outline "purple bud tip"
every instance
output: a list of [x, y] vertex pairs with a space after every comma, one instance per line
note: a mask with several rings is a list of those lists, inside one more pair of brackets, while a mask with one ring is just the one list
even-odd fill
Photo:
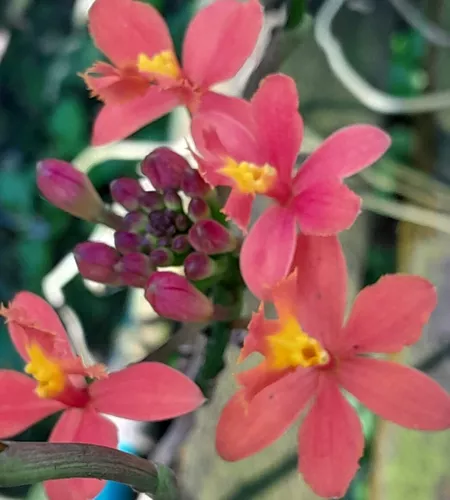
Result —
[[157, 210], [161, 210], [165, 208], [162, 194], [155, 191], [149, 191], [142, 194], [142, 195], [139, 199], [139, 204], [142, 209], [143, 210], [148, 213]]
[[130, 253], [126, 255], [116, 264], [115, 268], [124, 284], [134, 287], [143, 288], [153, 271], [149, 257], [141, 253]]
[[153, 267], [164, 267], [172, 265], [174, 258], [173, 253], [169, 249], [165, 248], [157, 248], [151, 252], [150, 257], [150, 261]]
[[115, 246], [118, 251], [122, 254], [127, 254], [133, 252], [139, 252], [145, 244], [142, 237], [134, 233], [130, 232], [120, 231], [116, 231], [114, 235]]
[[142, 161], [141, 166], [142, 173], [148, 178], [156, 190], [174, 189], [177, 190], [180, 188], [182, 175], [185, 170], [190, 170], [191, 168], [187, 160], [177, 153], [166, 147], [161, 147], [156, 149], [152, 152]]
[[77, 266], [81, 275], [86, 279], [105, 284], [117, 284], [119, 279], [114, 267], [120, 261], [120, 254], [113, 248], [104, 243], [98, 242], [92, 242], [88, 241], [77, 245], [74, 250], [74, 255]]
[[203, 322], [208, 320], [212, 317], [214, 310], [212, 302], [202, 293], [198, 290], [184, 277], [172, 272], [155, 272], [150, 278], [147, 283], [145, 291], [145, 297], [159, 315], [181, 322]]
[[191, 224], [191, 223], [187, 216], [181, 213], [180, 213], [175, 216], [175, 225], [176, 229], [180, 232], [184, 232], [188, 230]]
[[216, 263], [209, 256], [204, 253], [198, 252], [194, 252], [187, 256], [184, 262], [184, 268], [186, 277], [190, 280], [195, 281], [202, 280], [210, 277], [214, 275], [216, 271]]
[[133, 212], [130, 212], [124, 217], [123, 222], [123, 229], [128, 232], [138, 233], [142, 233], [146, 230], [148, 222], [148, 216], [142, 212], [137, 211]]
[[103, 204], [101, 199], [88, 177], [69, 163], [56, 159], [46, 159], [41, 161], [37, 165], [37, 185], [42, 195], [51, 203], [62, 210], [74, 216], [85, 220], [96, 221], [103, 211]]
[[210, 186], [205, 182], [197, 170], [192, 169], [184, 171], [181, 183], [181, 189], [187, 196], [192, 197], [203, 197], [207, 195], [211, 190]]
[[190, 243], [195, 250], [211, 255], [225, 253], [233, 251], [236, 247], [236, 240], [232, 234], [223, 226], [217, 221], [210, 219], [197, 221], [189, 231], [188, 236]]
[[175, 218], [175, 214], [169, 210], [165, 209], [166, 210], [158, 210], [150, 213], [149, 218], [148, 231], [152, 234], [156, 236], [161, 237], [168, 235], [172, 235], [176, 233], [176, 229], [174, 223]]
[[193, 198], [190, 202], [188, 208], [188, 215], [193, 222], [203, 219], [206, 219], [210, 217], [211, 213], [210, 209], [206, 201], [201, 198]]
[[181, 254], [185, 253], [191, 249], [191, 246], [188, 239], [187, 235], [178, 235], [173, 238], [171, 245], [172, 250], [177, 254]]
[[178, 211], [182, 210], [182, 200], [181, 198], [176, 191], [171, 189], [172, 190], [166, 190], [164, 194], [164, 203], [167, 208], [174, 211]]
[[120, 204], [129, 211], [136, 211], [139, 207], [138, 199], [142, 195], [143, 191], [142, 187], [137, 179], [123, 177], [112, 181], [110, 185], [110, 190], [113, 200]]
[[172, 238], [169, 236], [165, 236], [157, 239], [156, 246], [158, 248], [167, 248], [171, 247], [172, 242]]

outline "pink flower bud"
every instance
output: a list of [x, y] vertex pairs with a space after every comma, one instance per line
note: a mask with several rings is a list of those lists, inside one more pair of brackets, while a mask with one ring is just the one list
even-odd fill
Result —
[[142, 195], [139, 199], [139, 205], [145, 212], [149, 213], [156, 210], [161, 210], [165, 208], [164, 202], [161, 193], [154, 191], [149, 191], [142, 194]]
[[146, 230], [148, 222], [148, 216], [142, 212], [137, 211], [133, 212], [130, 212], [124, 217], [123, 222], [123, 229], [126, 231], [136, 233], [142, 233]]
[[173, 263], [174, 257], [173, 253], [169, 249], [165, 248], [157, 248], [151, 252], [150, 256], [150, 260], [151, 264], [155, 267], [164, 267], [169, 266]]
[[212, 317], [214, 310], [212, 302], [202, 293], [198, 290], [184, 277], [172, 272], [156, 272], [151, 276], [146, 285], [145, 296], [148, 301], [159, 315], [181, 322], [201, 322], [209, 320]]
[[177, 254], [181, 254], [185, 253], [192, 248], [191, 247], [187, 235], [178, 235], [173, 238], [171, 245], [172, 250]]
[[123, 177], [112, 181], [110, 185], [110, 190], [112, 199], [129, 211], [136, 211], [139, 207], [139, 197], [143, 194], [143, 190], [138, 180], [136, 179]]
[[153, 271], [149, 257], [141, 253], [129, 253], [123, 257], [115, 266], [115, 268], [119, 275], [123, 283], [129, 286], [140, 288], [144, 288], [147, 281]]
[[198, 171], [191, 168], [191, 169], [184, 171], [181, 182], [181, 189], [187, 196], [192, 197], [203, 197], [207, 195], [211, 190], [210, 186], [205, 182]]
[[136, 252], [140, 252], [142, 248], [145, 244], [142, 237], [134, 233], [130, 232], [120, 231], [116, 231], [114, 235], [114, 240], [116, 249], [122, 254], [126, 254]]
[[212, 276], [216, 273], [217, 266], [214, 260], [204, 253], [198, 252], [194, 252], [187, 256], [184, 262], [184, 268], [186, 277], [190, 280], [195, 281], [202, 280], [208, 278]]
[[180, 211], [182, 208], [182, 202], [181, 198], [175, 190], [168, 190], [163, 194], [164, 202], [165, 206], [169, 209], [173, 211]]
[[233, 251], [236, 247], [236, 240], [232, 234], [223, 226], [218, 222], [211, 219], [197, 221], [189, 231], [188, 236], [190, 243], [195, 250], [211, 255], [225, 253]]
[[55, 159], [47, 159], [40, 161], [37, 165], [37, 185], [42, 195], [51, 203], [62, 210], [74, 216], [85, 220], [96, 221], [102, 213], [103, 209], [103, 205], [102, 200], [89, 179], [87, 175], [78, 170], [69, 163]]
[[120, 281], [117, 273], [114, 267], [120, 259], [120, 254], [113, 248], [104, 243], [87, 241], [77, 245], [74, 250], [74, 255], [77, 266], [81, 275], [86, 279], [105, 284], [118, 284]]
[[211, 212], [209, 207], [205, 200], [201, 198], [193, 198], [190, 202], [188, 208], [188, 215], [191, 220], [195, 222], [196, 221], [209, 218], [211, 216]]
[[152, 152], [142, 161], [141, 166], [142, 173], [148, 178], [156, 190], [174, 189], [177, 190], [180, 188], [182, 175], [185, 170], [190, 170], [191, 168], [187, 160], [177, 153], [166, 147], [161, 147], [156, 149]]

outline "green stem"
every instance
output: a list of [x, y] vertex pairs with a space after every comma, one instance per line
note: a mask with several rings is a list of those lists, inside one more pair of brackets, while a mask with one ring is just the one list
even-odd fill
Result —
[[94, 478], [114, 481], [127, 484], [137, 491], [151, 495], [154, 500], [179, 500], [179, 495], [175, 478], [172, 471], [166, 467], [118, 450], [101, 446], [84, 444], [64, 443], [6, 442], [0, 440], [0, 487], [11, 487], [36, 483], [49, 480], [73, 478]]

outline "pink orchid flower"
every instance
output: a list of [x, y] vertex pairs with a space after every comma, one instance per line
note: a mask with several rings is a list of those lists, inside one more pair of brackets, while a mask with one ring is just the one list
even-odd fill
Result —
[[198, 13], [191, 22], [184, 40], [181, 66], [177, 59], [167, 25], [162, 17], [153, 6], [132, 0], [96, 0], [89, 12], [89, 28], [96, 45], [113, 63], [97, 62], [82, 76], [94, 95], [106, 103], [95, 121], [92, 141], [95, 146], [126, 137], [145, 125], [166, 114], [179, 105], [185, 105], [191, 113], [195, 112], [201, 103], [206, 109], [210, 106], [227, 108], [239, 99], [224, 96], [209, 90], [212, 85], [228, 80], [235, 75], [253, 51], [262, 25], [263, 13], [259, 0], [218, 0]]
[[272, 203], [259, 218], [244, 241], [241, 252], [241, 272], [250, 290], [260, 298], [289, 272], [295, 249], [297, 225], [302, 233], [316, 235], [334, 234], [351, 226], [360, 211], [361, 199], [344, 185], [343, 179], [369, 166], [385, 152], [391, 142], [388, 135], [378, 128], [368, 125], [355, 125], [341, 129], [328, 138], [304, 163], [298, 172], [293, 171], [302, 140], [303, 126], [298, 110], [298, 96], [295, 82], [284, 74], [267, 76], [249, 103], [241, 102], [226, 114], [217, 109], [199, 113], [193, 117], [192, 134], [200, 155], [198, 159], [200, 170], [207, 181], [214, 186], [222, 185], [231, 186], [231, 193], [223, 211], [245, 231], [249, 223], [253, 200], [257, 194], [268, 196]]
[[[1, 308], [0, 314], [5, 317], [12, 340], [17, 350], [26, 362], [25, 371], [30, 377], [11, 370], [0, 370], [0, 438], [9, 438], [24, 430], [36, 422], [56, 412], [63, 411], [50, 437], [50, 442], [73, 442], [97, 444], [114, 448], [117, 444], [117, 428], [103, 413], [140, 421], [156, 421], [172, 418], [192, 411], [202, 404], [204, 399], [200, 390], [190, 379], [168, 366], [158, 363], [142, 363], [131, 366], [108, 376], [101, 365], [85, 367], [80, 358], [73, 354], [64, 328], [55, 311], [43, 299], [29, 292], [19, 292], [8, 308]], [[93, 479], [69, 479], [45, 482], [45, 489], [50, 500], [87, 500], [96, 496], [104, 485], [104, 481]], [[96, 380], [87, 385], [85, 376]]]
[[352, 394], [371, 410], [383, 418], [408, 428], [422, 430], [441, 430], [450, 428], [450, 396], [433, 380], [417, 370], [389, 361], [367, 357], [368, 353], [393, 353], [417, 341], [437, 302], [436, 290], [426, 279], [411, 275], [388, 275], [359, 292], [348, 319], [344, 322], [346, 300], [347, 272], [343, 254], [337, 236], [319, 237], [300, 235], [294, 262], [302, 267], [300, 273], [295, 272], [278, 284], [272, 295], [279, 319], [265, 319], [262, 308], [253, 316], [241, 355], [241, 360], [256, 351], [265, 357], [261, 364], [237, 375], [241, 388], [224, 407], [217, 427], [216, 444], [219, 455], [226, 460], [233, 461], [248, 457], [268, 446], [283, 434], [306, 408], [306, 414], [299, 432], [299, 469], [305, 480], [318, 495], [328, 498], [339, 498], [344, 495], [358, 468], [358, 462], [363, 453], [364, 439], [358, 415], [342, 394], [342, 388]]

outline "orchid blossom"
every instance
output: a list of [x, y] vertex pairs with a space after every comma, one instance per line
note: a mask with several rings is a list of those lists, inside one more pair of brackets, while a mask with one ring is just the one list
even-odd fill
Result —
[[380, 416], [407, 428], [425, 430], [442, 430], [450, 428], [450, 396], [433, 380], [417, 370], [389, 361], [367, 357], [368, 353], [393, 353], [418, 341], [422, 329], [436, 305], [436, 292], [431, 283], [421, 277], [410, 275], [388, 275], [359, 292], [348, 319], [344, 322], [346, 299], [347, 269], [337, 236], [321, 237], [299, 235], [294, 262], [300, 267], [275, 288], [272, 295], [279, 319], [265, 319], [263, 307], [253, 316], [241, 355], [242, 360], [255, 351], [265, 356], [263, 362], [252, 369], [238, 373], [241, 388], [224, 407], [217, 427], [216, 444], [219, 455], [226, 460], [233, 461], [247, 457], [265, 448], [282, 435], [306, 409], [299, 433], [299, 469], [305, 480], [319, 496], [339, 498], [344, 495], [358, 468], [358, 462], [363, 452], [364, 440], [358, 415], [341, 392], [346, 389], [371, 410]]
[[241, 272], [250, 290], [261, 298], [281, 279], [288, 274], [295, 250], [297, 226], [303, 234], [330, 235], [351, 227], [360, 211], [361, 199], [344, 185], [343, 180], [375, 162], [388, 148], [390, 140], [386, 133], [372, 125], [356, 125], [345, 127], [332, 135], [308, 157], [297, 173], [293, 171], [303, 138], [303, 123], [298, 111], [298, 96], [294, 80], [284, 75], [279, 74], [266, 77], [249, 103], [241, 102], [227, 113], [217, 110], [202, 111], [193, 117], [192, 134], [200, 155], [197, 160], [203, 176], [212, 186], [224, 185], [232, 188], [223, 211], [245, 231], [249, 223], [253, 200], [257, 194], [270, 198], [271, 204], [259, 218], [244, 241], [241, 252]]
[[201, 106], [207, 108], [211, 106], [226, 109], [239, 99], [224, 96], [209, 90], [212, 85], [232, 78], [242, 66], [254, 49], [263, 21], [262, 8], [258, 0], [249, 0], [242, 2], [235, 0], [219, 0], [199, 11], [190, 24], [184, 40], [181, 65], [177, 59], [167, 25], [155, 8], [148, 4], [132, 0], [96, 0], [89, 12], [89, 28], [96, 45], [112, 62], [97, 62], [82, 75], [91, 92], [105, 103], [95, 122], [92, 141], [95, 146], [124, 138], [145, 125], [166, 114], [178, 105], [185, 105], [192, 114]]
[[[49, 415], [62, 411], [62, 415], [50, 435], [50, 442], [81, 442], [113, 447], [117, 445], [117, 427], [101, 414], [104, 413], [135, 420], [154, 421], [169, 419], [195, 410], [204, 400], [201, 392], [195, 384], [184, 375], [165, 365], [158, 363], [140, 363], [108, 375], [101, 365], [85, 367], [80, 358], [73, 354], [64, 328], [55, 311], [43, 299], [29, 292], [20, 292], [14, 299], [9, 308], [1, 308], [0, 314], [5, 317], [12, 340], [19, 353], [26, 362], [25, 371], [29, 376], [10, 370], [0, 370], [0, 438], [9, 438]], [[97, 496], [105, 482], [95, 479], [65, 479], [45, 482], [45, 489], [50, 500], [87, 500]]]

